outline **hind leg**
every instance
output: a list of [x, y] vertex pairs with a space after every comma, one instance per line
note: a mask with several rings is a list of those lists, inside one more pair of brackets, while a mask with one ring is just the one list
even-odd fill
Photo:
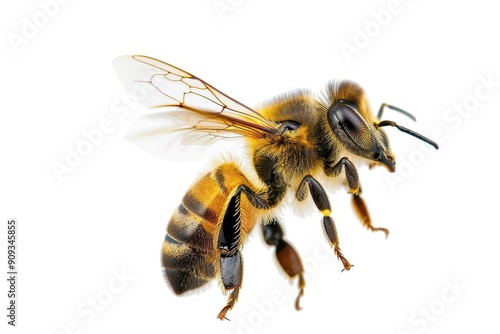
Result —
[[[219, 313], [217, 317], [221, 320], [227, 319], [226, 316], [227, 312], [232, 309], [237, 301], [242, 282], [243, 272], [243, 259], [240, 251], [243, 243], [243, 237], [242, 232], [248, 225], [246, 220], [249, 215], [249, 210], [262, 209], [266, 207], [265, 201], [251, 189], [244, 185], [240, 185], [231, 193], [225, 206], [225, 212], [218, 231], [215, 232], [218, 234], [217, 243], [217, 249], [219, 254], [218, 271], [223, 286], [226, 291], [231, 291], [226, 304]], [[248, 201], [243, 202], [243, 193]]]

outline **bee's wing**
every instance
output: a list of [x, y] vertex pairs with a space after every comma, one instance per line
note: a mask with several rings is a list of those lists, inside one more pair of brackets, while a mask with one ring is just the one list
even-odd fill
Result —
[[140, 147], [156, 155], [172, 160], [183, 160], [196, 157], [191, 149], [189, 155], [183, 154], [182, 145], [203, 145], [203, 151], [207, 151], [205, 146], [221, 139], [248, 137], [253, 138], [261, 138], [268, 136], [277, 131], [277, 125], [261, 116], [258, 112], [240, 103], [193, 75], [164, 62], [147, 56], [134, 55], [117, 57], [114, 61], [113, 65], [121, 81], [129, 91], [133, 98], [139, 101], [147, 107], [154, 108], [156, 112], [140, 117], [134, 124], [127, 134], [127, 138]]

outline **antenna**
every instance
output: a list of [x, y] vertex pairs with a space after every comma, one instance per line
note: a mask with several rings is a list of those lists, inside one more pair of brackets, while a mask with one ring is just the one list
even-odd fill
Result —
[[379, 119], [383, 118], [382, 117], [383, 112], [385, 108], [391, 109], [400, 113], [406, 116], [416, 122], [416, 117], [414, 116], [410, 113], [404, 110], [399, 108], [392, 105], [386, 104], [388, 103], [384, 103], [380, 106], [379, 111], [377, 117]]
[[395, 121], [385, 120], [380, 122], [376, 125], [379, 127], [390, 126], [396, 127], [399, 130], [417, 138], [431, 145], [436, 149], [439, 149], [438, 144], [426, 137], [412, 130], [402, 126], [398, 125]]

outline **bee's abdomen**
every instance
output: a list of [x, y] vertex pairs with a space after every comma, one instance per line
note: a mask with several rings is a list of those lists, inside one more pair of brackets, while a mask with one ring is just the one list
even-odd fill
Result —
[[167, 232], [162, 249], [162, 264], [165, 276], [173, 290], [177, 294], [181, 294], [185, 292], [202, 286], [211, 280], [214, 276], [214, 269], [211, 257], [208, 253], [194, 247], [185, 242], [181, 242], [175, 239]]
[[204, 218], [186, 209], [183, 202], [174, 213], [168, 225], [166, 234], [162, 248], [162, 264], [164, 271], [165, 277], [176, 294], [181, 294], [185, 292], [202, 286], [211, 280], [214, 276], [212, 244], [212, 237], [208, 232], [204, 230], [200, 222]]
[[162, 247], [162, 261], [165, 277], [176, 294], [180, 294], [200, 287], [209, 282], [215, 275], [213, 263], [215, 256], [213, 248], [213, 233], [218, 220], [218, 215], [227, 196], [221, 185], [214, 176], [216, 171], [204, 176], [188, 190], [177, 209], [172, 216], [167, 228], [167, 232]]
[[[241, 185], [252, 186], [234, 163], [225, 163], [210, 173], [198, 180], [187, 192], [172, 216], [167, 228], [167, 232], [162, 247], [162, 261], [165, 277], [176, 294], [180, 294], [201, 287], [215, 277], [214, 263], [217, 256], [213, 241], [215, 230], [229, 195]], [[242, 205], [249, 223], [242, 225], [242, 237], [251, 230], [254, 224], [253, 215], [248, 200], [244, 199]]]

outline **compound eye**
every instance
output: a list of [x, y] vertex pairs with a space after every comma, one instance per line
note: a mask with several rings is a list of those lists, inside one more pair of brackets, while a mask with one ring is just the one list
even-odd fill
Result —
[[332, 105], [330, 112], [331, 121], [333, 120], [354, 144], [364, 149], [370, 149], [373, 147], [374, 143], [371, 130], [355, 109], [348, 104], [342, 102], [337, 104]]

